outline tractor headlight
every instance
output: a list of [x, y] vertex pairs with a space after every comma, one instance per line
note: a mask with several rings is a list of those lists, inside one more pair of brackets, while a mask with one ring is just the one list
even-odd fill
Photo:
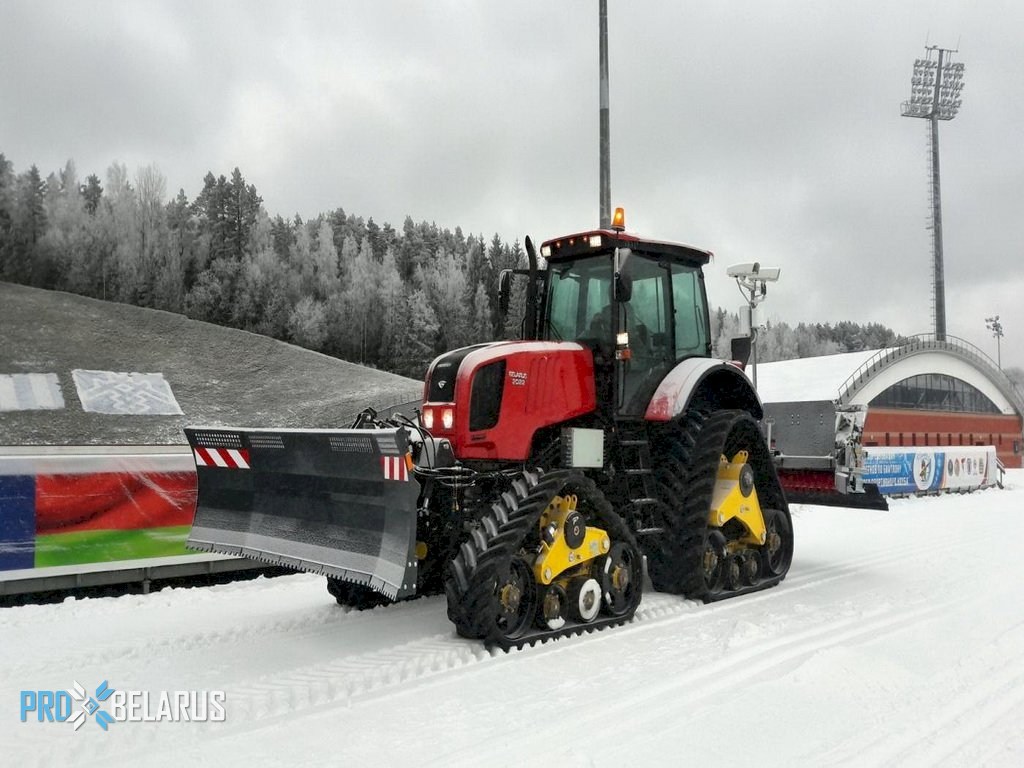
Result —
[[427, 407], [422, 409], [421, 416], [421, 421], [424, 428], [432, 431], [434, 423], [434, 413], [432, 408]]
[[446, 430], [452, 430], [454, 423], [454, 408], [443, 408], [441, 416], [442, 427]]

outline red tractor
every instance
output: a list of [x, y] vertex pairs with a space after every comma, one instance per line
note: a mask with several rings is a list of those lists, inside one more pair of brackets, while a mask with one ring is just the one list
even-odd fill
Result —
[[[423, 594], [446, 593], [449, 615], [460, 635], [505, 648], [628, 621], [640, 603], [645, 569], [655, 589], [709, 602], [773, 586], [786, 576], [793, 553], [792, 522], [760, 424], [762, 404], [739, 366], [713, 359], [702, 269], [712, 254], [687, 246], [643, 239], [613, 226], [542, 243], [543, 269], [528, 237], [525, 311], [522, 340], [477, 345], [442, 354], [429, 367], [417, 420], [365, 411], [348, 430], [187, 428], [197, 465], [200, 501], [188, 544], [197, 549], [249, 556], [328, 576], [328, 587], [338, 602], [363, 608]], [[506, 308], [513, 274], [504, 272], [499, 293]]]

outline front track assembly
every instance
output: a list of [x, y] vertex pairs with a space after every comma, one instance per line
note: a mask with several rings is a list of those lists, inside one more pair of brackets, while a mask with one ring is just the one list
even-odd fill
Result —
[[525, 472], [516, 477], [482, 517], [450, 565], [445, 583], [449, 615], [459, 635], [507, 650], [542, 641], [624, 623], [633, 617], [642, 595], [643, 560], [632, 533], [591, 479], [578, 472], [561, 470], [549, 473]]

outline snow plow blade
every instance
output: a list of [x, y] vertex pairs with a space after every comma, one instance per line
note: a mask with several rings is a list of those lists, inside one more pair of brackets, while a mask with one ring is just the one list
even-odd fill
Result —
[[394, 600], [415, 594], [417, 577], [416, 527], [419, 486], [407, 466], [408, 434], [404, 429], [289, 430], [186, 427], [185, 431], [197, 468], [198, 499], [193, 525], [186, 546], [197, 550], [250, 557], [273, 564], [335, 577], [371, 588]]

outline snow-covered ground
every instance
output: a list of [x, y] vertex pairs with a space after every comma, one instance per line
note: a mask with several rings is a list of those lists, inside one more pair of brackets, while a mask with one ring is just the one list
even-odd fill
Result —
[[[1024, 556], [1024, 470], [1010, 470], [1007, 487], [964, 496], [895, 500], [887, 513], [794, 505], [797, 551], [789, 578], [773, 590], [708, 606], [649, 591], [632, 625], [505, 654], [456, 638], [445, 616], [444, 598], [430, 598], [361, 613], [334, 606], [320, 578], [305, 575], [203, 588], [0, 610], [0, 762], [8, 766], [75, 764], [152, 765], [516, 765], [549, 762], [561, 765], [990, 765], [1024, 766]], [[68, 688], [76, 681], [91, 691], [105, 679], [118, 691], [224, 690], [225, 722], [115, 722], [106, 733], [90, 720], [76, 733], [69, 723], [19, 722], [20, 691]]]

